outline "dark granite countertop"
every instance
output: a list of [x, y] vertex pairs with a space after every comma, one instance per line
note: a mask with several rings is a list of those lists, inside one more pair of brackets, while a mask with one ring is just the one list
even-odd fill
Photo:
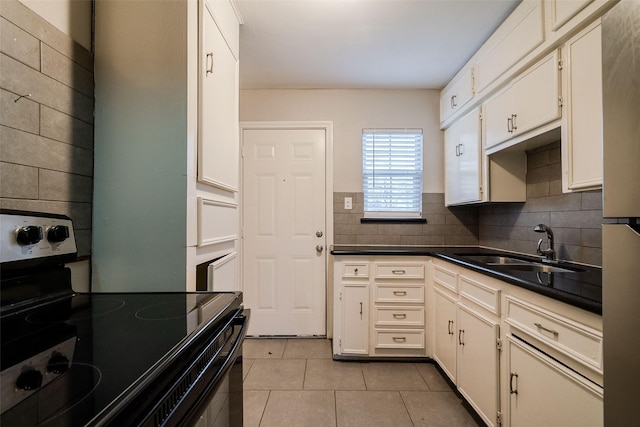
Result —
[[524, 259], [537, 261], [541, 258], [480, 247], [439, 247], [405, 246], [358, 246], [336, 245], [331, 248], [331, 255], [364, 255], [427, 256], [439, 258], [504, 281], [510, 284], [521, 287], [597, 314], [602, 314], [602, 272], [601, 268], [563, 262], [559, 262], [554, 265], [580, 269], [575, 272], [564, 272], [540, 273], [513, 269], [507, 266], [497, 265], [489, 265], [468, 259], [464, 255], [483, 254], [513, 256]]

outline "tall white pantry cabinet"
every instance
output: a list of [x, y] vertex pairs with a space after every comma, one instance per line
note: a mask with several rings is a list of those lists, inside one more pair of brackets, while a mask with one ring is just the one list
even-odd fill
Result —
[[[239, 16], [231, 0], [169, 0], [160, 2], [102, 1], [95, 3], [95, 129], [92, 279], [92, 291], [196, 291], [196, 265], [225, 256], [234, 260], [238, 245], [238, 164], [239, 160], [238, 101]], [[237, 262], [231, 261], [228, 268], [237, 269]], [[225, 277], [238, 277], [232, 272]]]

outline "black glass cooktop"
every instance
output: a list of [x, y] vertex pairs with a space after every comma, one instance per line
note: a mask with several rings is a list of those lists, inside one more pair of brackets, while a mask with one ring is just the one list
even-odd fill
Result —
[[214, 332], [225, 319], [231, 317], [241, 304], [241, 293], [204, 293], [174, 293], [78, 294], [61, 298], [43, 305], [5, 315], [1, 318], [2, 412], [0, 423], [4, 426], [26, 426], [35, 425], [58, 426], [84, 425], [128, 394], [133, 394], [143, 380], [158, 374], [167, 362], [188, 347], [194, 337]]

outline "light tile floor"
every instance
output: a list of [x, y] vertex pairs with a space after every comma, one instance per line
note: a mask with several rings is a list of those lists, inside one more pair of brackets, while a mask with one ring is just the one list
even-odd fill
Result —
[[341, 362], [332, 360], [331, 341], [324, 339], [261, 339], [247, 338], [243, 347], [244, 365], [244, 427], [356, 427], [360, 426], [425, 427], [474, 427], [478, 425], [436, 367], [429, 363], [359, 362]]

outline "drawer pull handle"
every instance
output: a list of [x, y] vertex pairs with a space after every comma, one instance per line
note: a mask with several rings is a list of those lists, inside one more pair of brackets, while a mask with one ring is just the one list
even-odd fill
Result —
[[459, 330], [458, 337], [459, 345], [464, 346], [464, 330], [460, 329], [462, 330]]
[[393, 337], [393, 341], [396, 342], [397, 342], [401, 343], [406, 342], [406, 337]]
[[407, 292], [405, 291], [393, 291], [393, 294], [396, 296], [406, 296], [407, 294]]
[[535, 322], [534, 325], [538, 328], [554, 335], [554, 337], [557, 337], [559, 334], [559, 332], [551, 329], [549, 329], [543, 326], [542, 324]]
[[360, 302], [360, 310], [359, 314], [360, 314], [362, 320], [363, 310], [363, 304], [364, 303]]
[[396, 319], [406, 319], [407, 315], [403, 313], [394, 313], [393, 316]]
[[354, 274], [357, 275], [358, 273], [358, 268], [355, 268], [354, 270]]
[[[514, 394], [516, 395], [518, 394], [517, 387], [518, 374], [516, 373], [510, 373], [510, 381], [509, 385], [510, 389], [510, 394]], [[514, 385], [514, 378], [515, 380], [515, 388]]]
[[392, 270], [392, 272], [393, 274], [402, 275], [406, 273], [406, 271], [404, 270]]
[[453, 335], [454, 333], [452, 327], [454, 322], [451, 320], [449, 320], [448, 323], [448, 333], [449, 335]]

